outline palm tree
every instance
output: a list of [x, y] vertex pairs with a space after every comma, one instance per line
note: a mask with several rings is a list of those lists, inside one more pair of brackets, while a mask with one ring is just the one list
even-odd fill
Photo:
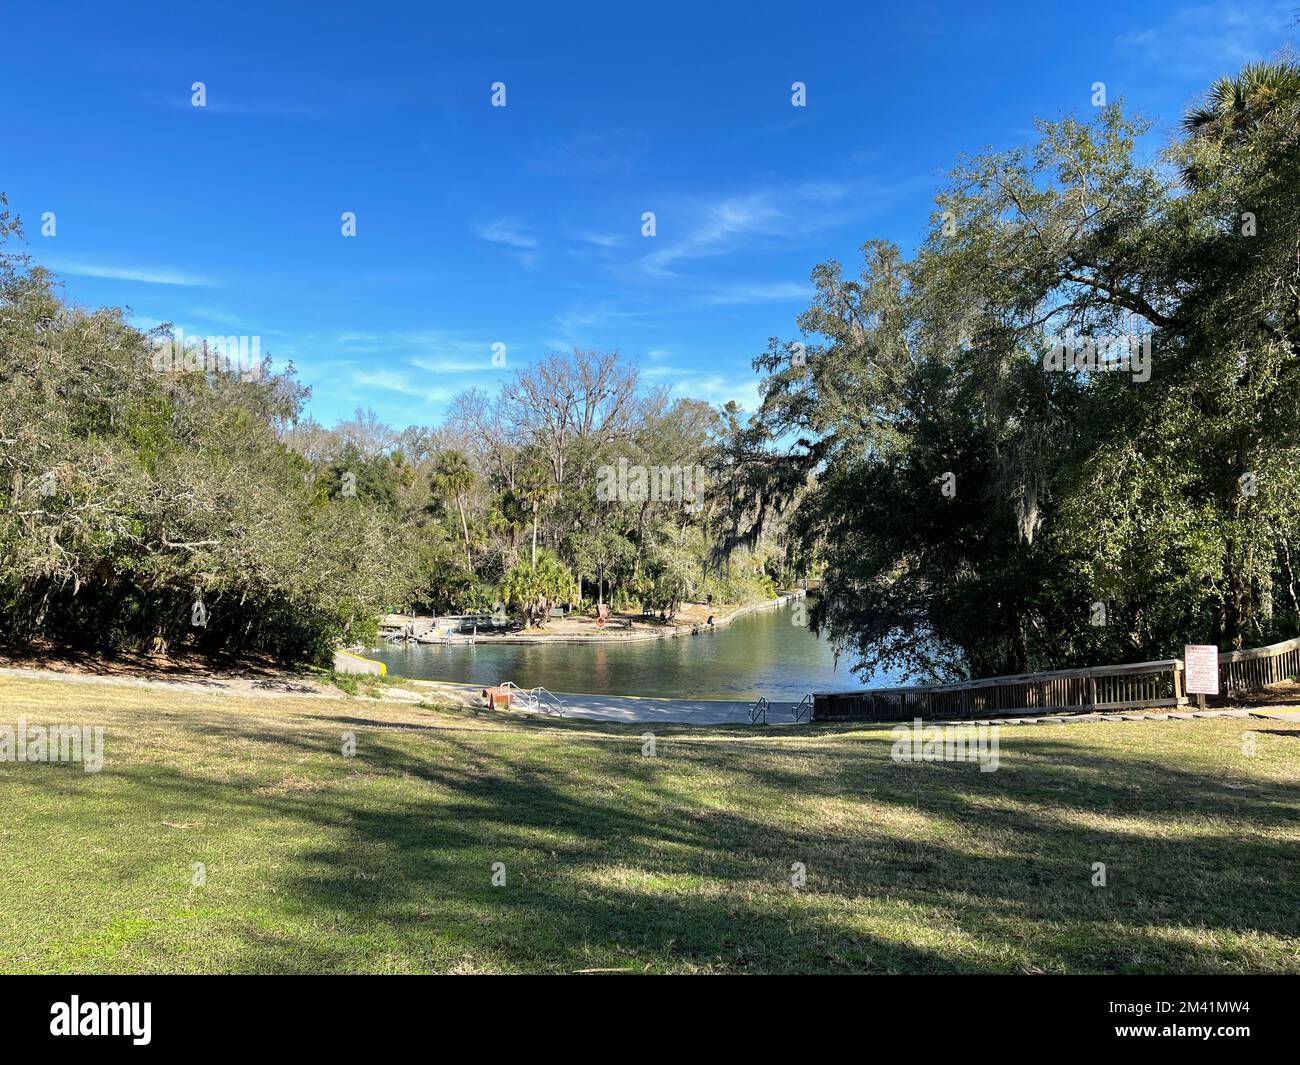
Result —
[[[1209, 141], [1227, 149], [1238, 148], [1265, 123], [1278, 119], [1293, 124], [1292, 135], [1300, 112], [1300, 64], [1287, 61], [1247, 63], [1237, 76], [1217, 78], [1206, 94], [1203, 104], [1188, 111], [1183, 120], [1183, 127], [1193, 140]], [[1205, 164], [1189, 160], [1182, 168], [1185, 183], [1190, 187], [1204, 186], [1211, 181], [1211, 175], [1204, 172]]]
[[462, 528], [466, 558], [468, 568], [473, 569], [470, 548], [470, 538], [466, 515], [465, 500], [475, 484], [475, 474], [466, 456], [461, 452], [453, 450], [444, 453], [439, 459], [435, 467], [434, 482], [435, 490], [444, 496], [455, 500], [459, 512]]
[[1236, 77], [1219, 77], [1208, 91], [1203, 106], [1189, 110], [1182, 123], [1187, 132], [1200, 136], [1209, 136], [1228, 142], [1237, 142], [1257, 127], [1272, 114], [1295, 109], [1300, 100], [1300, 64], [1284, 61], [1247, 63]]
[[[1247, 63], [1236, 77], [1220, 77], [1210, 87], [1201, 106], [1193, 108], [1185, 114], [1182, 125], [1192, 143], [1203, 142], [1214, 144], [1219, 150], [1240, 148], [1263, 124], [1277, 120], [1290, 121], [1293, 127], [1300, 116], [1300, 64], [1288, 61]], [[1219, 164], [1213, 157], [1207, 159], [1195, 152], [1182, 163], [1184, 184], [1190, 188], [1202, 188], [1211, 184]]]
[[520, 615], [524, 621], [525, 628], [544, 625], [555, 605], [572, 599], [574, 592], [574, 579], [571, 572], [550, 551], [543, 551], [540, 559], [529, 565], [517, 565], [506, 574], [501, 585], [501, 595], [508, 608]]
[[530, 505], [532, 520], [532, 537], [531, 564], [536, 567], [537, 559], [537, 542], [539, 519], [541, 507], [555, 492], [555, 487], [543, 469], [535, 468], [529, 471], [518, 485], [518, 496]]

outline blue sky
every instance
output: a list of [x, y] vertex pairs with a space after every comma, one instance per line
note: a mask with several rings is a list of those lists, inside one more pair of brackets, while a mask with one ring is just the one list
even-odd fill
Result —
[[[431, 4], [6, 3], [0, 87], [8, 129], [0, 145], [0, 186], [25, 222], [29, 253], [65, 277], [67, 295], [83, 305], [128, 305], [140, 326], [171, 320], [192, 334], [250, 334], [281, 364], [291, 359], [313, 391], [310, 413], [328, 424], [365, 405], [396, 426], [440, 421], [450, 396], [473, 385], [485, 387], [547, 351], [578, 346], [620, 350], [639, 361], [647, 380], [718, 404], [732, 398], [752, 409], [757, 389], [750, 362], [774, 334], [793, 338], [813, 265], [833, 256], [856, 272], [859, 244], [879, 236], [913, 247], [927, 224], [932, 194], [959, 153], [1026, 141], [1034, 117], [1089, 112], [1093, 82], [1157, 119], [1161, 138], [1208, 81], [1293, 40], [1300, 1], [1059, 5], [1039, 2], [991, 5], [908, 2], [889, 12], [854, 4], [592, 5], [482, 4], [453, 13]], [[356, 212], [357, 237], [340, 235], [342, 212]], [[807, 107], [791, 106], [792, 82], [807, 84]], [[491, 84], [505, 82], [507, 107], [491, 107]], [[206, 84], [207, 107], [190, 106], [193, 82]], [[41, 214], [55, 212], [57, 235], [41, 237]], [[644, 211], [656, 213], [656, 236], [641, 236]], [[492, 365], [495, 343], [505, 344], [506, 367]]]

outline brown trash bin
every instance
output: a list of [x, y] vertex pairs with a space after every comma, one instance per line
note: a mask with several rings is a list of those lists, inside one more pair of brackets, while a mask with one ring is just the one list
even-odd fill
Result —
[[498, 686], [493, 686], [483, 689], [482, 694], [487, 702], [488, 708], [494, 710], [499, 708], [509, 710], [511, 704], [512, 694], [509, 689]]

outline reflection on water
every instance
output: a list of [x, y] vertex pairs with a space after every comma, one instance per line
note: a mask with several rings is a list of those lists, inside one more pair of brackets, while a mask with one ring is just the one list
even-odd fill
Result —
[[[723, 628], [693, 636], [624, 643], [572, 644], [389, 645], [369, 653], [387, 664], [391, 673], [410, 678], [488, 684], [510, 680], [522, 687], [544, 686], [554, 692], [730, 699], [752, 699], [764, 694], [771, 700], [796, 701], [808, 692], [853, 689], [867, 686], [842, 660], [837, 664], [830, 643], [793, 622], [794, 608], [789, 605], [752, 613]], [[894, 678], [881, 676], [868, 679], [871, 684], [889, 684]]]

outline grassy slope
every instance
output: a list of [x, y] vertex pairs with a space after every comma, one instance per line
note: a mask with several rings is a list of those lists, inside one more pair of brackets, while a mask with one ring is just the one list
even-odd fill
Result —
[[[974, 764], [894, 764], [888, 729], [658, 729], [658, 758], [642, 758], [640, 728], [476, 717], [360, 700], [250, 700], [0, 678], [0, 722], [104, 724], [107, 765], [97, 776], [70, 765], [0, 765], [0, 972], [553, 971], [606, 968], [652, 971], [1300, 971], [1300, 723], [1241, 720], [1004, 727], [1001, 770], [982, 774]], [[788, 879], [792, 861], [807, 864], [807, 888], [796, 892]], [[1107, 863], [1109, 887], [1090, 887], [1092, 862]], [[357, 757], [338, 754], [346, 730], [357, 733]], [[507, 886], [491, 887], [491, 863], [506, 863]], [[1242, 732], [1257, 732], [1257, 757], [1242, 755]], [[206, 864], [207, 886], [190, 886], [193, 862]]]

